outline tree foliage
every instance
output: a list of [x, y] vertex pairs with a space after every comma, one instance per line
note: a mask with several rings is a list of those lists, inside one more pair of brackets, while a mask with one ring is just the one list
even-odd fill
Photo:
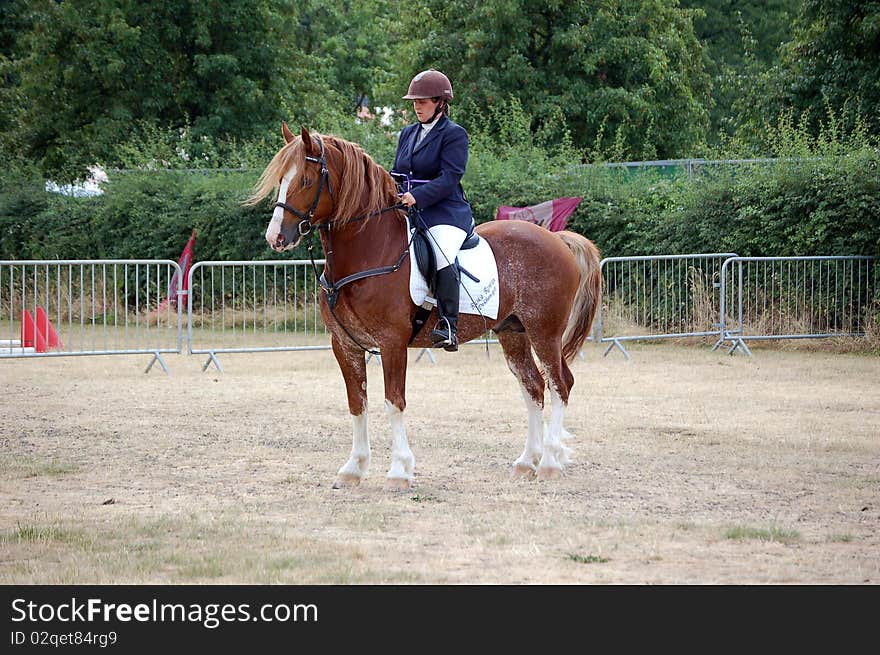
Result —
[[790, 39], [792, 21], [797, 12], [800, 0], [681, 0], [681, 6], [699, 10], [694, 20], [694, 29], [697, 36], [707, 47], [711, 70], [716, 71], [724, 64], [738, 70], [747, 56], [752, 56], [764, 65], [772, 65], [777, 60], [779, 47]]
[[809, 113], [812, 128], [817, 129], [829, 106], [844, 114], [846, 120], [851, 126], [859, 116], [867, 121], [870, 131], [880, 135], [880, 1], [842, 2], [832, 0], [803, 0], [795, 24], [794, 38], [783, 49], [781, 76], [781, 103], [793, 107], [798, 113]]
[[452, 117], [485, 138], [485, 148], [504, 147], [511, 135], [505, 115], [525, 116], [534, 147], [558, 150], [575, 159], [600, 160], [695, 157], [734, 134], [748, 154], [765, 155], [766, 124], [790, 112], [814, 134], [828, 128], [827, 117], [880, 135], [880, 1], [840, 3], [829, 0], [485, 0], [423, 0], [414, 4], [390, 0], [170, 0], [161, 3], [124, 0], [8, 0], [0, 5], [0, 153], [5, 162], [36, 163], [45, 175], [60, 179], [78, 178], [93, 162], [108, 166], [233, 166], [252, 163], [275, 149], [280, 119], [362, 141], [380, 162], [393, 147], [394, 129], [354, 123], [354, 107], [365, 102], [408, 110], [401, 98], [414, 72], [437, 66], [452, 78], [456, 93]]
[[298, 50], [290, 46], [293, 18], [292, 3], [282, 0], [172, 0], [160, 3], [145, 3], [134, 0], [67, 0], [61, 3], [39, 0], [29, 3], [33, 26], [18, 39], [14, 69], [20, 81], [20, 103], [10, 107], [16, 118], [8, 139], [22, 146], [26, 155], [41, 162], [44, 170], [72, 178], [96, 161], [113, 161], [115, 145], [126, 140], [141, 123], [192, 130], [195, 135], [244, 139], [257, 135], [271, 123], [277, 125], [284, 109], [306, 94], [308, 83]]
[[742, 97], [751, 95], [762, 74], [779, 62], [779, 48], [791, 38], [793, 19], [797, 12], [800, 0], [681, 0], [681, 5], [695, 10], [694, 27], [697, 38], [705, 45], [704, 58], [707, 73], [711, 76], [713, 101], [710, 111], [709, 140], [716, 143], [724, 136], [735, 134], [740, 122], [739, 117], [743, 111], [748, 115], [755, 111], [753, 106], [742, 102]]
[[387, 0], [306, 0], [299, 3], [299, 16], [296, 42], [303, 52], [320, 61], [327, 84], [339, 95], [346, 111], [351, 114], [358, 105], [366, 104], [374, 100], [374, 93], [388, 80], [396, 42], [392, 35], [397, 21], [393, 4]]
[[596, 154], [611, 152], [623, 157], [673, 157], [702, 143], [708, 123], [709, 80], [703, 69], [701, 46], [693, 32], [692, 13], [664, 0], [612, 0], [568, 2], [557, 0], [490, 0], [474, 5], [464, 0], [436, 0], [426, 3], [427, 10], [410, 16], [414, 32], [423, 37], [410, 54], [410, 73], [429, 66], [440, 68], [452, 78], [457, 95], [469, 109], [506, 105], [515, 97], [535, 122], [534, 128], [553, 122], [570, 131], [576, 143], [591, 147]]

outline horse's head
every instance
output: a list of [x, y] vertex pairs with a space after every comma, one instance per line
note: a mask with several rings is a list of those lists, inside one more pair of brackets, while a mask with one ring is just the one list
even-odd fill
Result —
[[286, 143], [276, 154], [261, 176], [248, 203], [255, 204], [277, 192], [277, 200], [265, 236], [271, 248], [279, 252], [292, 249], [317, 225], [328, 222], [339, 228], [357, 216], [364, 217], [396, 204], [396, 188], [391, 176], [357, 145], [335, 136], [312, 135], [303, 127], [299, 136], [292, 134], [286, 124], [282, 122], [282, 132]]
[[293, 249], [312, 228], [330, 215], [333, 210], [333, 191], [324, 140], [319, 137], [312, 137], [304, 127], [296, 137], [284, 122], [281, 129], [286, 143], [276, 154], [262, 175], [250, 202], [254, 203], [268, 196], [278, 186], [278, 194], [272, 217], [265, 234], [266, 239], [272, 249], [279, 252]]

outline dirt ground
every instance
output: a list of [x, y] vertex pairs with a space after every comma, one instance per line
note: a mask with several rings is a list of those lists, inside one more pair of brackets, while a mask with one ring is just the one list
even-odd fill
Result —
[[410, 354], [406, 419], [417, 472], [415, 489], [398, 494], [382, 490], [390, 459], [390, 431], [383, 409], [381, 367], [369, 362], [373, 457], [370, 478], [354, 490], [331, 490], [335, 472], [347, 459], [352, 436], [342, 380], [330, 351], [221, 355], [225, 373], [201, 372], [202, 356], [167, 356], [170, 377], [157, 368], [144, 375], [148, 356], [127, 356], [0, 360], [0, 584], [228, 583], [343, 584], [426, 583], [699, 584], [878, 584], [880, 575], [880, 357], [756, 349], [754, 358], [711, 351], [705, 346], [645, 345], [631, 347], [632, 361], [589, 344], [572, 366], [576, 382], [566, 419], [575, 458], [561, 481], [510, 481], [511, 464], [524, 447], [527, 410], [498, 347], [467, 346], [458, 354], [436, 352], [437, 364]]

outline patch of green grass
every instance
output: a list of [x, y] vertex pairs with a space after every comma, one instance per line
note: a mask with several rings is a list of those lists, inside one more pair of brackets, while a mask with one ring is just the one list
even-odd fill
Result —
[[727, 539], [738, 540], [757, 540], [771, 542], [778, 542], [786, 544], [792, 543], [800, 539], [800, 534], [794, 530], [788, 530], [772, 525], [768, 528], [756, 528], [744, 526], [736, 526], [728, 529], [725, 535]]
[[30, 470], [27, 477], [48, 476], [59, 476], [77, 472], [80, 469], [76, 465], [69, 463], [61, 462], [53, 460], [45, 463]]
[[179, 551], [165, 554], [161, 562], [154, 562], [154, 564], [169, 567], [174, 570], [175, 577], [182, 583], [196, 582], [200, 580], [220, 577], [224, 574], [220, 559], [221, 555], [217, 553], [183, 552]]
[[302, 566], [303, 562], [303, 558], [294, 556], [283, 556], [268, 560], [266, 564], [266, 568], [271, 571], [280, 571], [294, 569]]
[[417, 503], [434, 502], [440, 502], [436, 497], [429, 495], [423, 495], [417, 494], [411, 497], [412, 501]]
[[224, 573], [221, 563], [214, 558], [209, 558], [199, 561], [192, 561], [185, 564], [178, 571], [180, 577], [184, 580], [190, 580], [194, 581], [208, 578], [208, 579], [221, 577]]
[[320, 575], [316, 584], [348, 585], [371, 584], [418, 584], [424, 581], [422, 575], [417, 571], [400, 570], [390, 571], [386, 570], [376, 571], [369, 568], [353, 567], [347, 564], [341, 564], [335, 568], [329, 568]]
[[605, 563], [609, 561], [609, 559], [604, 557], [593, 555], [586, 555], [586, 556], [574, 553], [568, 553], [567, 555], [568, 559], [578, 563], [586, 564]]
[[9, 473], [22, 478], [29, 478], [45, 476], [52, 477], [65, 475], [77, 472], [80, 468], [75, 464], [54, 459], [46, 460], [30, 458], [17, 458], [5, 457], [0, 459], [0, 473]]
[[848, 543], [853, 541], [854, 539], [853, 535], [846, 533], [848, 534], [835, 534], [830, 536], [829, 539], [830, 542]]
[[57, 525], [47, 525], [25, 524], [18, 523], [16, 529], [4, 536], [0, 542], [10, 542], [47, 543], [51, 542], [70, 543], [78, 543], [84, 541], [84, 535], [79, 531], [67, 529]]
[[138, 554], [155, 552], [159, 550], [161, 546], [159, 542], [154, 540], [149, 540], [145, 541], [135, 541], [123, 544], [123, 550], [130, 554], [138, 555]]

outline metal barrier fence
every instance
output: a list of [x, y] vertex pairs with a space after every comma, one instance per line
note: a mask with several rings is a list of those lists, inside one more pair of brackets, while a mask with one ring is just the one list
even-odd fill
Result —
[[[183, 353], [185, 309], [187, 353], [208, 355], [203, 371], [213, 362], [221, 372], [218, 353], [329, 349], [329, 335], [319, 312], [319, 285], [308, 260], [211, 262], [196, 263], [189, 271], [188, 291], [176, 290], [182, 273], [173, 260], [0, 260], [0, 358], [127, 354], [152, 354], [147, 371], [157, 362], [168, 373], [162, 353]], [[750, 355], [746, 341], [754, 339], [790, 339], [864, 335], [880, 314], [880, 268], [877, 257], [826, 257], [744, 258], [728, 252], [669, 256], [603, 258], [603, 289], [592, 336], [593, 342], [609, 344], [605, 356], [616, 346], [628, 358], [625, 341], [688, 337], [717, 337], [714, 349], [726, 342]]]
[[83, 355], [152, 354], [147, 373], [156, 361], [169, 372], [160, 354], [182, 351], [182, 314], [177, 295], [169, 301], [169, 289], [178, 287], [173, 281], [182, 279], [178, 263], [168, 260], [0, 260], [0, 357], [42, 357]]
[[[187, 343], [189, 353], [209, 355], [202, 367], [203, 372], [212, 363], [222, 372], [218, 354], [269, 351], [292, 351], [330, 349], [330, 337], [321, 317], [319, 306], [319, 284], [309, 260], [269, 260], [265, 261], [205, 261], [193, 265], [189, 278], [188, 328]], [[437, 362], [429, 349], [425, 348], [417, 355], [416, 363], [425, 355], [433, 363]], [[488, 337], [484, 336], [461, 345], [484, 345]], [[497, 343], [490, 331], [488, 343]], [[316, 260], [317, 266], [323, 266], [325, 260]]]
[[603, 276], [602, 300], [598, 309], [594, 330], [594, 342], [609, 344], [605, 351], [606, 356], [616, 345], [628, 360], [629, 355], [624, 346], [623, 341], [662, 339], [668, 338], [720, 336], [719, 311], [722, 263], [728, 258], [735, 257], [735, 253], [698, 254], [604, 258], [599, 265]]
[[[221, 353], [330, 349], [329, 336], [320, 314], [319, 303], [319, 285], [309, 260], [272, 260], [268, 261], [207, 261], [194, 264], [189, 273], [188, 325], [187, 344], [189, 354], [208, 354], [202, 370], [206, 369], [212, 362], [223, 371], [216, 354]], [[315, 260], [320, 266], [325, 260]]]
[[873, 314], [880, 312], [880, 268], [877, 257], [855, 256], [804, 256], [800, 257], [733, 257], [724, 262], [721, 273], [720, 336], [713, 349], [728, 341], [732, 343], [730, 353], [739, 348], [750, 355], [746, 340], [822, 338], [849, 336], [864, 336]]

